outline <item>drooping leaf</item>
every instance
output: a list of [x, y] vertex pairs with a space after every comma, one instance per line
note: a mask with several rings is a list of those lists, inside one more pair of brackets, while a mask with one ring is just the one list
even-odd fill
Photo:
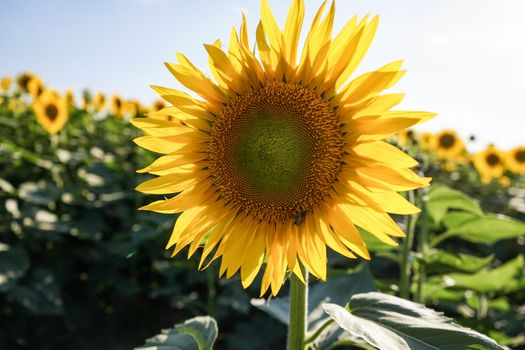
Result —
[[[316, 284], [309, 289], [308, 314], [308, 329], [311, 331], [316, 329], [327, 320], [321, 305], [327, 302], [331, 302], [343, 305], [355, 294], [372, 291], [376, 291], [368, 265], [364, 264], [356, 270], [352, 274], [328, 278], [326, 282]], [[265, 299], [252, 299], [252, 305], [267, 313], [288, 326], [290, 302], [288, 295], [271, 299], [268, 303]]]
[[474, 274], [454, 273], [444, 275], [442, 278], [447, 280], [449, 285], [456, 287], [474, 290], [480, 292], [488, 293], [489, 292], [506, 292], [511, 291], [510, 287], [517, 285], [511, 282], [523, 274], [522, 270], [524, 266], [524, 259], [522, 255], [519, 255], [518, 257], [492, 270], [484, 269]]
[[515, 219], [499, 214], [498, 215], [492, 214], [480, 216], [464, 213], [448, 213], [445, 223], [448, 229], [446, 234], [450, 236], [456, 236], [474, 243], [493, 243], [505, 239], [515, 238], [525, 234], [525, 223], [519, 221]]
[[460, 253], [452, 253], [442, 250], [432, 250], [425, 255], [425, 261], [427, 265], [427, 273], [434, 271], [452, 270], [464, 272], [476, 272], [489, 264], [493, 260], [494, 256], [490, 255], [486, 257], [476, 257], [471, 255]]
[[434, 222], [439, 223], [442, 221], [449, 209], [458, 209], [475, 214], [482, 215], [483, 213], [478, 203], [473, 199], [462, 192], [450, 188], [443, 185], [435, 184], [431, 187], [426, 204], [426, 209]]
[[183, 323], [179, 323], [172, 328], [164, 330], [159, 334], [147, 340], [144, 346], [135, 348], [145, 350], [211, 350], [218, 334], [218, 328], [215, 319], [208, 316], [201, 316], [187, 320]]
[[324, 309], [340, 327], [351, 334], [364, 340], [369, 344], [381, 350], [424, 350], [491, 349], [504, 350], [496, 342], [484, 335], [456, 324], [442, 314], [418, 304], [399, 298], [376, 292], [353, 295], [349, 303], [349, 310], [336, 304], [325, 304]]

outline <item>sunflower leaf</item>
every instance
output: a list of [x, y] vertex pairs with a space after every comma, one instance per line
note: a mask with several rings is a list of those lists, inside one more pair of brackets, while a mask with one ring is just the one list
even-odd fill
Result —
[[173, 328], [164, 330], [159, 334], [147, 340], [144, 346], [135, 348], [145, 350], [211, 350], [217, 337], [218, 329], [215, 319], [208, 316], [201, 316], [187, 320], [183, 323], [176, 324]]
[[464, 213], [449, 213], [445, 218], [444, 223], [448, 229], [446, 233], [449, 236], [456, 236], [471, 242], [478, 243], [493, 243], [500, 240], [515, 238], [525, 234], [525, 223], [500, 214], [496, 215], [492, 214], [481, 216]]
[[336, 304], [324, 304], [324, 310], [344, 330], [354, 336], [363, 339], [369, 344], [381, 350], [397, 349], [402, 350], [422, 350], [439, 349], [444, 350], [467, 349], [492, 349], [503, 350], [504, 348], [488, 337], [472, 330], [455, 324], [452, 320], [433, 310], [407, 300], [376, 292], [353, 295], [349, 303], [349, 310]]
[[434, 184], [431, 189], [428, 196], [428, 200], [426, 203], [427, 210], [431, 218], [438, 224], [443, 220], [449, 209], [459, 209], [474, 214], [483, 215], [482, 209], [476, 201], [462, 192], [450, 188], [443, 185]]
[[[343, 305], [354, 294], [377, 290], [373, 282], [371, 273], [367, 265], [363, 264], [360, 268], [356, 269], [352, 274], [328, 278], [326, 282], [313, 285], [309, 291], [308, 330], [313, 331], [320, 327], [326, 321], [326, 317], [323, 311], [322, 304], [326, 302], [331, 302]], [[252, 299], [251, 304], [278, 320], [287, 325], [289, 321], [289, 309], [290, 307], [289, 296], [274, 298], [267, 302], [263, 299]]]

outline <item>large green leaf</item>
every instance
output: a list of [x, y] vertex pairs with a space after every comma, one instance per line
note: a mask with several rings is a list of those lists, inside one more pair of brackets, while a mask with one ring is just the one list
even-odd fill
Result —
[[483, 213], [478, 203], [473, 199], [462, 192], [450, 188], [443, 185], [433, 184], [429, 193], [427, 202], [426, 203], [426, 209], [431, 218], [438, 224], [442, 221], [449, 209], [458, 209], [475, 214], [482, 215]]
[[466, 213], [449, 213], [444, 222], [448, 229], [445, 234], [448, 236], [458, 236], [473, 243], [493, 243], [500, 240], [514, 238], [519, 236], [525, 234], [525, 223], [503, 215], [499, 215], [492, 214], [480, 216]]
[[474, 274], [452, 273], [439, 278], [447, 279], [447, 284], [456, 287], [474, 290], [480, 292], [507, 292], [512, 291], [511, 287], [518, 285], [512, 281], [523, 275], [522, 270], [524, 266], [524, 259], [522, 255], [519, 255], [518, 257], [492, 270], [484, 269]]
[[424, 259], [427, 264], [427, 272], [429, 273], [435, 271], [452, 270], [464, 272], [476, 272], [489, 264], [495, 256], [491, 255], [482, 258], [462, 253], [452, 253], [441, 250], [431, 250], [426, 254]]
[[[368, 265], [363, 264], [361, 267], [351, 274], [330, 278], [325, 282], [318, 283], [309, 289], [308, 314], [308, 320], [309, 330], [315, 330], [327, 319], [323, 311], [322, 304], [326, 302], [331, 302], [343, 305], [355, 294], [372, 291], [376, 291]], [[267, 313], [278, 320], [287, 325], [289, 321], [289, 313], [290, 303], [288, 295], [272, 299], [268, 302], [264, 299], [252, 299], [252, 305]]]
[[208, 316], [202, 316], [187, 320], [183, 323], [178, 324], [170, 329], [162, 330], [162, 333], [146, 340], [145, 345], [135, 349], [150, 350], [211, 350], [218, 334], [218, 328], [215, 319]]
[[325, 310], [340, 327], [354, 336], [362, 339], [371, 345], [381, 350], [407, 350], [411, 349], [424, 350], [496, 349], [503, 350], [496, 342], [486, 336], [456, 324], [442, 314], [418, 304], [397, 297], [375, 292], [354, 295], [349, 302], [349, 310], [336, 304], [324, 304]]

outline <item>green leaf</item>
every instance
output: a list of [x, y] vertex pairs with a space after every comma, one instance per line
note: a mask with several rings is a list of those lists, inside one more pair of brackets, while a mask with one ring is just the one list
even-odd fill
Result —
[[218, 334], [218, 328], [215, 319], [208, 316], [201, 316], [187, 320], [183, 323], [179, 323], [170, 329], [164, 330], [159, 334], [149, 339], [147, 339], [145, 345], [135, 349], [150, 350], [211, 350]]
[[[376, 290], [372, 278], [368, 265], [364, 264], [352, 274], [328, 278], [326, 282], [317, 283], [311, 287], [309, 291], [308, 312], [308, 320], [309, 330], [314, 330], [320, 326], [326, 319], [323, 311], [322, 304], [329, 301], [343, 305], [354, 294]], [[288, 296], [271, 299], [268, 303], [265, 299], [252, 299], [251, 304], [278, 320], [287, 325], [289, 321], [289, 312], [290, 302]]]
[[474, 290], [480, 292], [488, 293], [491, 292], [507, 292], [511, 290], [510, 287], [516, 285], [511, 283], [514, 279], [522, 274], [522, 270], [524, 266], [524, 259], [522, 255], [519, 255], [518, 257], [492, 270], [484, 269], [474, 274], [452, 273], [439, 277], [447, 280], [447, 284], [456, 287]]
[[456, 324], [442, 314], [418, 304], [397, 297], [375, 292], [354, 295], [349, 302], [350, 311], [345, 308], [335, 304], [325, 304], [324, 309], [340, 327], [354, 336], [363, 339], [369, 344], [381, 350], [406, 350], [411, 349], [424, 350], [490, 349], [504, 350], [496, 342], [486, 336]]
[[438, 224], [442, 221], [449, 209], [458, 209], [469, 212], [474, 214], [483, 215], [482, 209], [476, 201], [462, 192], [450, 188], [443, 185], [433, 184], [429, 193], [427, 202], [426, 203], [426, 209], [431, 218]]
[[497, 214], [491, 214], [483, 216], [479, 216], [465, 213], [452, 215], [450, 212], [444, 222], [448, 229], [445, 234], [448, 236], [458, 236], [473, 243], [493, 243], [505, 239], [515, 238], [521, 235], [525, 234], [525, 223], [503, 215]]
[[425, 260], [427, 264], [427, 272], [448, 270], [452, 269], [457, 271], [474, 273], [478, 271], [489, 264], [494, 259], [494, 254], [483, 258], [472, 256], [467, 254], [459, 253], [456, 254], [441, 250], [430, 250], [425, 256]]
[[14, 287], [14, 282], [25, 274], [29, 267], [29, 259], [25, 250], [21, 248], [13, 248], [7, 245], [0, 243], [0, 292], [6, 292]]

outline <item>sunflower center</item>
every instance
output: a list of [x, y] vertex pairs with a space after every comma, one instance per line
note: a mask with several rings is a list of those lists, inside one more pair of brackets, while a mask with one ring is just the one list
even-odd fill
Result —
[[515, 153], [515, 160], [519, 162], [520, 163], [525, 163], [525, 151], [522, 151], [522, 150]]
[[495, 166], [499, 164], [500, 163], [500, 159], [498, 155], [492, 153], [492, 154], [487, 155], [486, 160], [487, 164], [491, 166]]
[[443, 148], [450, 148], [454, 145], [455, 141], [455, 137], [453, 135], [449, 134], [443, 134], [439, 139], [439, 145]]
[[47, 117], [50, 121], [54, 121], [57, 117], [59, 112], [57, 106], [56, 106], [53, 104], [48, 104], [45, 109], [45, 113]]
[[256, 218], [270, 222], [284, 222], [312, 209], [329, 191], [332, 183], [336, 178], [341, 165], [343, 143], [339, 119], [327, 101], [299, 85], [280, 82], [271, 82], [260, 88], [248, 92], [231, 100], [222, 110], [213, 127], [210, 145], [210, 169], [222, 197], [226, 202]]

